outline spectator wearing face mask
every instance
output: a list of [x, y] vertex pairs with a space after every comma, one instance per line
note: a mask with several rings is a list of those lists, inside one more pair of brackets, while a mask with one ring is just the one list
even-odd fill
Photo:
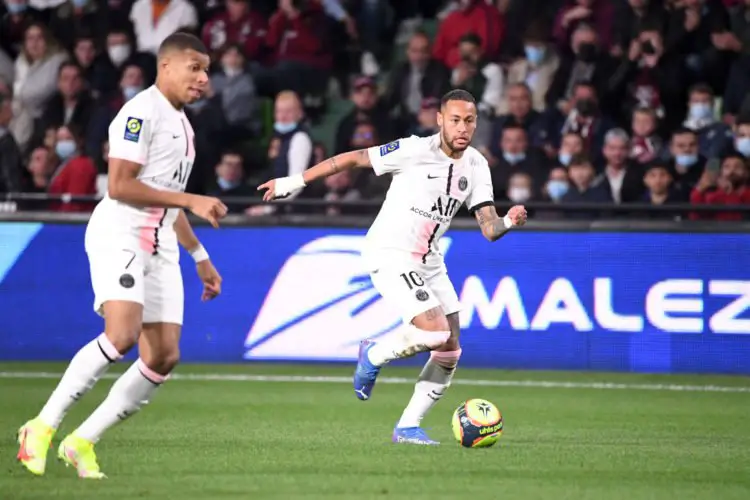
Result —
[[[570, 188], [570, 183], [566, 167], [558, 166], [550, 170], [548, 179], [541, 191], [541, 200], [547, 202], [555, 204], [559, 204]], [[536, 219], [556, 220], [565, 218], [565, 214], [561, 211], [546, 209], [536, 211], [535, 216]]]
[[519, 126], [523, 128], [531, 145], [535, 147], [551, 147], [546, 128], [547, 122], [546, 115], [533, 109], [531, 91], [525, 83], [521, 82], [509, 85], [506, 93], [507, 113], [499, 116], [491, 122], [491, 136], [486, 139], [480, 135], [480, 127], [477, 128], [474, 141], [476, 147], [486, 155], [498, 156], [497, 146], [500, 142], [503, 131], [507, 126]]
[[[642, 201], [653, 206], [663, 206], [685, 202], [686, 199], [681, 191], [675, 188], [673, 180], [673, 174], [667, 162], [660, 160], [655, 160], [646, 166], [643, 181], [646, 188]], [[640, 214], [637, 216], [652, 219], [674, 220], [680, 216], [675, 212], [649, 212]]]
[[675, 185], [685, 193], [689, 193], [693, 188], [701, 177], [706, 167], [706, 158], [699, 154], [698, 138], [695, 132], [686, 128], [682, 128], [673, 132], [669, 151], [671, 158], [670, 162], [672, 171], [674, 175]]
[[492, 157], [488, 159], [491, 166], [491, 174], [496, 197], [502, 197], [506, 194], [510, 177], [519, 172], [523, 172], [531, 177], [534, 185], [539, 186], [546, 180], [547, 174], [546, 163], [543, 155], [535, 149], [529, 147], [526, 132], [521, 126], [507, 126], [503, 132], [500, 145], [499, 157]]
[[[277, 178], [297, 175], [302, 173], [313, 164], [313, 142], [306, 128], [303, 123], [304, 113], [302, 105], [297, 94], [291, 91], [283, 91], [276, 96], [274, 115], [274, 133], [270, 143], [268, 156], [271, 173], [268, 177]], [[245, 212], [249, 215], [265, 215], [275, 212], [276, 206], [266, 204], [252, 207]], [[292, 199], [298, 196], [303, 190], [299, 190], [291, 194], [287, 199]]]
[[[242, 156], [236, 151], [229, 150], [224, 151], [219, 162], [215, 168], [215, 174], [214, 185], [207, 190], [208, 196], [225, 197], [251, 197], [255, 195], [254, 190], [245, 182]], [[229, 213], [243, 213], [244, 207], [234, 204], [228, 204]]]
[[144, 77], [140, 66], [135, 64], [129, 64], [123, 67], [119, 83], [119, 88], [101, 99], [99, 104], [95, 106], [86, 133], [86, 152], [91, 157], [96, 157], [101, 150], [102, 144], [107, 138], [109, 125], [124, 104], [144, 89]]
[[[719, 175], [714, 172], [707, 170], [691, 194], [690, 198], [691, 204], [726, 205], [750, 205], [750, 190], [748, 186], [749, 168], [747, 159], [741, 155], [734, 153], [723, 158]], [[724, 221], [738, 221], [746, 218], [745, 214], [732, 212], [719, 212], [721, 213], [691, 214], [691, 220], [702, 219]]]
[[632, 136], [629, 155], [630, 159], [641, 165], [646, 164], [661, 156], [662, 151], [662, 141], [657, 132], [657, 119], [656, 114], [651, 108], [637, 108], [632, 115], [631, 124]]
[[155, 78], [156, 59], [152, 53], [140, 53], [133, 50], [133, 42], [128, 30], [114, 26], [106, 36], [106, 50], [95, 60], [92, 81], [92, 92], [97, 95], [106, 97], [119, 88], [123, 72], [126, 67], [134, 64], [140, 66], [144, 86], [148, 86]]
[[[581, 82], [576, 85], [570, 101], [571, 109], [563, 118], [562, 126], [557, 131], [553, 128], [549, 133], [550, 140], [554, 141], [556, 137], [572, 132], [581, 136], [584, 141], [584, 149], [595, 161], [599, 160], [604, 142], [604, 136], [613, 126], [613, 122], [603, 113], [599, 106], [599, 100], [593, 85]], [[560, 122], [549, 120], [550, 127], [556, 127]]]
[[565, 168], [568, 167], [573, 157], [580, 155], [585, 154], [585, 147], [583, 138], [578, 133], [572, 132], [567, 132], [562, 138], [560, 147], [555, 159], [558, 166]]
[[[577, 156], [572, 159], [568, 168], [569, 177], [571, 182], [570, 188], [560, 200], [560, 204], [600, 203], [604, 205], [611, 204], [613, 202], [610, 190], [603, 184], [594, 184], [595, 172], [593, 165], [589, 159], [585, 156]], [[601, 212], [592, 212], [584, 211], [582, 212], [570, 212], [566, 213], [566, 218], [571, 219], [594, 219], [598, 217]]]
[[734, 150], [747, 159], [750, 159], [750, 116], [744, 117], [740, 116], [733, 127], [734, 133], [734, 137], [733, 144]]
[[545, 98], [560, 64], [560, 59], [554, 47], [549, 43], [546, 29], [539, 23], [531, 25], [524, 36], [524, 58], [516, 61], [509, 67], [507, 80], [505, 88], [506, 92], [496, 110], [499, 115], [508, 113], [508, 103], [507, 92], [511, 85], [522, 83], [527, 86], [531, 94], [532, 106], [534, 110], [541, 113], [545, 111], [546, 105]]
[[510, 176], [507, 189], [505, 194], [505, 198], [515, 204], [522, 204], [526, 203], [534, 198], [534, 191], [535, 189], [533, 179], [526, 172], [517, 172]]
[[595, 94], [602, 96], [607, 94], [609, 82], [615, 68], [612, 59], [602, 50], [598, 33], [590, 25], [582, 24], [575, 29], [571, 39], [570, 50], [563, 53], [559, 67], [554, 77], [546, 96], [546, 101], [548, 109], [556, 109], [563, 115], [568, 115], [573, 109], [575, 102], [574, 96], [577, 84], [587, 81], [593, 88]]
[[731, 129], [725, 124], [716, 119], [714, 113], [714, 95], [710, 87], [704, 84], [697, 84], [690, 89], [688, 103], [688, 115], [683, 123], [684, 127], [691, 130], [697, 134], [699, 153], [706, 158], [718, 158], [731, 140], [732, 136]]
[[[83, 154], [82, 142], [81, 137], [75, 127], [71, 125], [58, 128], [54, 154], [57, 161], [56, 167], [48, 183], [47, 192], [56, 195], [70, 194], [75, 195], [95, 195], [97, 191], [96, 183], [97, 175], [97, 170], [91, 158]], [[52, 202], [50, 210], [68, 212], [87, 212], [93, 209], [94, 203], [84, 202], [62, 203]]]
[[258, 133], [260, 126], [258, 119], [258, 103], [255, 84], [251, 75], [246, 70], [245, 58], [239, 46], [232, 44], [225, 47], [220, 54], [221, 70], [211, 76], [213, 90], [221, 101], [226, 120], [230, 128], [227, 131], [229, 143], [235, 140], [244, 140]]

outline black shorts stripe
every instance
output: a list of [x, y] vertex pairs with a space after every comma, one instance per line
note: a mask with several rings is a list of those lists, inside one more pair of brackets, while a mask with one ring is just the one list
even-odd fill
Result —
[[158, 253], [159, 241], [159, 231], [162, 227], [168, 211], [168, 209], [164, 209], [164, 211], [159, 221], [158, 226], [154, 230], [154, 247], [152, 255], [156, 255]]
[[427, 256], [431, 253], [431, 247], [435, 238], [440, 227], [440, 224], [436, 224], [436, 225], [431, 234], [428, 240], [427, 244], [428, 248], [426, 253], [422, 256], [422, 263], [426, 265], [426, 260]]
[[450, 164], [448, 172], [446, 190], [446, 194], [449, 195], [451, 194], [450, 189], [451, 191], [451, 186], [453, 174], [453, 170], [454, 166], [453, 164]]

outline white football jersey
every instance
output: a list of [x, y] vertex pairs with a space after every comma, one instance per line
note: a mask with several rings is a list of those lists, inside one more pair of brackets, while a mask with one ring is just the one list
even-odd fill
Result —
[[[155, 85], [138, 94], [124, 105], [109, 126], [109, 158], [123, 159], [143, 165], [137, 178], [154, 189], [177, 192], [184, 192], [195, 158], [194, 132], [184, 111], [175, 109]], [[176, 243], [169, 233], [173, 233], [173, 225], [179, 212], [175, 209], [133, 206], [112, 199], [106, 194], [93, 212], [89, 225], [100, 223], [107, 225], [116, 225], [131, 232], [136, 231], [146, 239], [148, 244]], [[163, 227], [166, 231], [167, 241], [159, 235]]]
[[422, 264], [431, 265], [442, 263], [442, 256], [439, 251], [438, 242], [449, 227], [454, 216], [463, 203], [471, 210], [494, 203], [492, 182], [488, 163], [482, 154], [472, 147], [468, 147], [460, 159], [452, 159], [440, 149], [440, 134], [424, 138], [414, 136], [367, 149], [376, 176], [391, 173], [393, 177], [384, 202], [376, 219], [367, 234], [365, 254], [394, 250], [408, 253]]

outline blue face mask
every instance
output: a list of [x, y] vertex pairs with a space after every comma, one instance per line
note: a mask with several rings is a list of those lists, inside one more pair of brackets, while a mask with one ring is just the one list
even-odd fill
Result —
[[569, 186], [567, 182], [560, 180], [551, 180], [547, 185], [547, 192], [551, 199], [556, 201], [562, 198], [569, 190]]
[[239, 186], [241, 182], [230, 181], [220, 177], [218, 178], [217, 179], [217, 183], [219, 187], [223, 190], [230, 190], [235, 188]]
[[526, 58], [531, 64], [535, 66], [539, 64], [543, 59], [545, 55], [545, 50], [543, 47], [531, 46], [526, 46], [524, 47]]
[[525, 153], [511, 153], [503, 152], [503, 157], [507, 162], [511, 164], [515, 164], [520, 162], [524, 160], [526, 156]]
[[76, 145], [74, 141], [70, 140], [63, 140], [57, 142], [55, 146], [55, 152], [58, 157], [62, 160], [66, 160], [70, 158], [76, 151]]
[[740, 137], [735, 140], [735, 149], [745, 157], [750, 157], [750, 137]]
[[6, 5], [7, 9], [10, 14], [14, 14], [15, 15], [20, 14], [26, 11], [27, 9], [27, 4], [10, 3]]
[[289, 133], [297, 127], [297, 122], [290, 122], [286, 123], [282, 122], [274, 122], [274, 128], [278, 133], [282, 134]]
[[687, 168], [691, 167], [697, 163], [698, 159], [697, 155], [693, 154], [683, 154], [675, 156], [675, 161], [677, 165]]
[[563, 165], [568, 166], [572, 158], [572, 154], [568, 153], [564, 153], [565, 152], [559, 152], [558, 157], [559, 162]]
[[705, 119], [711, 117], [712, 113], [712, 109], [710, 105], [706, 103], [694, 103], [690, 105], [689, 110], [689, 114], [691, 118], [696, 119]]
[[130, 100], [143, 90], [140, 86], [127, 86], [123, 88], [123, 96], [126, 102]]

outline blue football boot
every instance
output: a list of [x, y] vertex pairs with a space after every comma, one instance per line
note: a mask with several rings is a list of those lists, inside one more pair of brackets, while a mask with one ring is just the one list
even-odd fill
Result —
[[403, 428], [395, 428], [393, 432], [392, 441], [395, 443], [399, 443], [421, 445], [439, 445], [440, 443], [429, 438], [429, 437], [423, 429], [419, 427], [405, 427]]
[[372, 340], [363, 340], [360, 344], [357, 366], [353, 378], [353, 386], [356, 397], [363, 401], [368, 400], [374, 387], [380, 368], [374, 365], [369, 361], [368, 352], [375, 344]]

